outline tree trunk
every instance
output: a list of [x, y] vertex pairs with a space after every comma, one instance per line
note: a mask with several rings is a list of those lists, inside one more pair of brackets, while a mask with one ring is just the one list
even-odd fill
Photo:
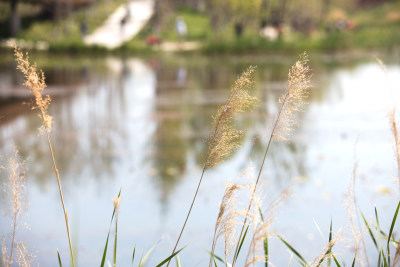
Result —
[[20, 18], [18, 12], [17, 5], [18, 7], [18, 0], [11, 0], [10, 21], [10, 34], [13, 38], [19, 31], [20, 27]]

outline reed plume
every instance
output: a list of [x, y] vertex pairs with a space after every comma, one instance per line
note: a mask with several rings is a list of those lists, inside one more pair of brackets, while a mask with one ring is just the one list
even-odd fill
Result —
[[[264, 243], [265, 239], [272, 237], [273, 233], [269, 229], [273, 222], [275, 221], [276, 217], [275, 215], [277, 210], [284, 201], [291, 196], [292, 185], [290, 185], [281, 192], [278, 196], [268, 207], [262, 214], [261, 211], [261, 205], [256, 203], [253, 213], [259, 215], [259, 220], [253, 220], [256, 224], [251, 243], [249, 249], [245, 266], [249, 266], [256, 262], [262, 262], [269, 263], [268, 256], [269, 255], [265, 255], [264, 247]], [[262, 255], [258, 254], [262, 250]]]
[[389, 121], [392, 133], [393, 134], [394, 144], [395, 157], [397, 164], [397, 180], [399, 187], [399, 193], [400, 191], [400, 135], [397, 124], [395, 114], [395, 109], [393, 108], [389, 110]]
[[234, 183], [229, 183], [226, 187], [220, 206], [219, 211], [216, 222], [213, 239], [210, 259], [209, 266], [212, 267], [212, 261], [215, 249], [216, 242], [219, 236], [224, 236], [225, 240], [225, 261], [232, 250], [233, 239], [235, 226], [235, 218], [237, 217], [237, 213], [235, 212], [234, 208], [236, 201], [236, 192], [243, 187], [239, 185]]
[[[239, 114], [252, 108], [257, 101], [257, 98], [250, 96], [248, 91], [253, 84], [252, 78], [255, 68], [256, 67], [249, 67], [235, 82], [231, 89], [230, 95], [227, 101], [223, 106], [219, 108], [216, 114], [213, 118], [213, 129], [208, 142], [208, 150], [203, 168], [195, 193], [185, 220], [171, 255], [175, 253], [177, 247], [191, 212], [206, 170], [216, 166], [228, 157], [238, 146], [242, 132], [236, 129], [232, 126], [234, 118]], [[170, 259], [167, 264], [168, 267], [172, 259]]]
[[16, 231], [20, 223], [23, 216], [27, 210], [28, 204], [26, 197], [26, 183], [24, 165], [25, 161], [21, 159], [18, 152], [14, 146], [14, 155], [8, 159], [8, 163], [7, 168], [3, 167], [8, 173], [6, 182], [4, 186], [4, 192], [8, 195], [11, 209], [8, 213], [12, 220], [12, 230], [11, 239], [10, 254], [7, 258], [7, 254], [5, 244], [3, 248], [3, 260], [5, 265], [8, 260], [7, 266], [11, 266], [12, 262], [13, 262], [14, 252], [16, 248]]
[[68, 216], [63, 197], [60, 178], [55, 159], [51, 142], [49, 133], [51, 130], [52, 122], [52, 118], [47, 112], [51, 99], [49, 95], [43, 95], [44, 91], [46, 87], [45, 78], [43, 71], [37, 71], [36, 64], [30, 65], [28, 53], [24, 55], [18, 47], [14, 46], [14, 53], [17, 63], [17, 68], [25, 75], [25, 80], [24, 85], [30, 89], [35, 99], [35, 104], [34, 108], [38, 108], [40, 112], [39, 116], [42, 120], [43, 127], [42, 130], [46, 135], [54, 170], [56, 175], [58, 185], [59, 193], [62, 205], [64, 214], [69, 245], [72, 264], [73, 267], [75, 266], [75, 263], [70, 234]]
[[386, 77], [388, 89], [389, 89], [389, 95], [391, 103], [388, 108], [388, 116], [390, 128], [393, 135], [394, 142], [393, 140], [394, 146], [395, 158], [397, 165], [397, 178], [396, 180], [398, 184], [399, 188], [399, 193], [400, 191], [400, 135], [397, 124], [396, 119], [396, 111], [395, 104], [392, 99], [396, 99], [396, 97], [393, 91], [388, 77], [388, 73], [387, 68], [383, 61], [378, 58], [376, 58], [377, 61]]
[[33, 258], [34, 258], [32, 254], [29, 253], [27, 248], [25, 244], [23, 243], [21, 243], [17, 245], [17, 251], [16, 249], [17, 255], [17, 257], [16, 262], [17, 262], [19, 267], [29, 267], [33, 266], [32, 262]]
[[[333, 253], [331, 252], [332, 248], [340, 239], [341, 238], [337, 238], [333, 239], [329, 242], [328, 243], [317, 256], [310, 265], [311, 266], [319, 267], [322, 265], [323, 261], [332, 257]], [[327, 265], [330, 266], [330, 264]]]
[[[364, 238], [364, 233], [360, 230], [362, 229], [361, 224], [361, 220], [359, 214], [355, 188], [356, 186], [356, 182], [358, 167], [358, 162], [356, 156], [356, 148], [354, 151], [354, 161], [351, 179], [347, 193], [345, 204], [347, 212], [350, 222], [350, 228], [354, 243], [355, 254], [359, 255], [360, 254], [364, 254], [364, 256], [367, 266], [370, 266], [367, 250]], [[356, 258], [361, 266], [365, 266], [361, 256]], [[360, 242], [363, 249], [363, 251], [360, 250]], [[357, 147], [358, 139], [355, 144], [355, 148]], [[358, 223], [356, 227], [355, 221]]]
[[[252, 195], [254, 195], [256, 191], [270, 146], [273, 139], [282, 140], [288, 140], [289, 133], [291, 132], [296, 124], [296, 112], [301, 110], [301, 108], [309, 94], [308, 90], [311, 85], [310, 79], [311, 79], [310, 70], [308, 57], [306, 53], [303, 53], [300, 58], [290, 69], [288, 75], [288, 84], [285, 93], [279, 100], [280, 108], [276, 119], [273, 125], [267, 146], [264, 155]], [[235, 264], [241, 239], [247, 222], [248, 215], [246, 215], [243, 224], [236, 247], [233, 258], [232, 267]], [[249, 214], [252, 206], [252, 201], [253, 197], [252, 196], [246, 213]]]

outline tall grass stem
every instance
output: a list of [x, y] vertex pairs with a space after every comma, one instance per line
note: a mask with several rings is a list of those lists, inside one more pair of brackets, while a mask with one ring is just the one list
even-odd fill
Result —
[[47, 128], [46, 126], [45, 129], [51, 156], [54, 170], [55, 171], [58, 185], [59, 193], [62, 204], [64, 214], [69, 244], [71, 258], [72, 262], [72, 266], [75, 267], [75, 263], [72, 245], [70, 233], [68, 216], [64, 201], [61, 185], [59, 174], [55, 160], [55, 159], [52, 146], [50, 139], [49, 132]]
[[[186, 225], [192, 209], [196, 198], [205, 172], [206, 168], [206, 166], [204, 166], [202, 172], [199, 182], [192, 201], [188, 212], [184, 223], [173, 250], [171, 254], [172, 256], [175, 252], [181, 237]], [[168, 261], [167, 266], [168, 267], [170, 263], [172, 258]]]

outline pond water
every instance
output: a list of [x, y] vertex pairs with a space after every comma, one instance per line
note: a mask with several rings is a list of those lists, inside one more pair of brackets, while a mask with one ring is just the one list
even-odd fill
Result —
[[[243, 144], [228, 160], [206, 173], [180, 246], [189, 245], [180, 254], [181, 266], [208, 266], [208, 256], [219, 206], [227, 181], [247, 182], [238, 175], [251, 166], [258, 171], [278, 107], [277, 100], [285, 89], [288, 70], [298, 56], [260, 56], [210, 57], [166, 55], [156, 57], [114, 56], [85, 57], [34, 55], [31, 57], [46, 74], [49, 92], [53, 98], [49, 111], [54, 120], [51, 136], [70, 221], [72, 238], [79, 266], [96, 266], [100, 263], [113, 208], [112, 200], [121, 188], [121, 205], [118, 221], [118, 245], [117, 266], [130, 266], [134, 245], [136, 245], [135, 265], [151, 247], [155, 246], [146, 266], [154, 266], [168, 256], [172, 249], [184, 220], [201, 173], [207, 137], [211, 128], [212, 116], [229, 95], [229, 89], [239, 74], [251, 65], [256, 65], [255, 83], [251, 93], [261, 99], [256, 109], [241, 115], [235, 123], [244, 133]], [[392, 137], [387, 117], [387, 109], [393, 101], [400, 108], [400, 54], [310, 55], [313, 83], [309, 103], [299, 117], [299, 125], [291, 135], [290, 142], [273, 142], [261, 180], [263, 211], [287, 186], [292, 185], [292, 194], [274, 213], [275, 220], [270, 227], [271, 232], [277, 232], [311, 261], [322, 251], [327, 243], [331, 218], [334, 233], [340, 240], [334, 250], [338, 258], [351, 262], [354, 249], [345, 201], [354, 168], [357, 164], [356, 194], [359, 208], [372, 223], [375, 205], [378, 209], [381, 227], [387, 231], [399, 198]], [[36, 110], [31, 110], [29, 95], [21, 86], [23, 78], [15, 69], [11, 56], [5, 55], [0, 63], [1, 120], [0, 125], [0, 153], [4, 160], [11, 156], [14, 144], [26, 161], [27, 187], [29, 206], [24, 222], [29, 228], [19, 227], [16, 238], [27, 244], [40, 266], [57, 266], [56, 248], [60, 250], [64, 265], [68, 265], [69, 253], [64, 220], [55, 177], [45, 137], [37, 132], [41, 125]], [[270, 261], [277, 266], [288, 266], [292, 254], [275, 236], [270, 239]], [[11, 230], [11, 219], [1, 213], [0, 231], [7, 239]], [[376, 262], [377, 256], [369, 237], [365, 236], [371, 262]], [[7, 194], [1, 193], [0, 209], [7, 210]], [[248, 248], [246, 243], [238, 265], [243, 267]], [[374, 57], [378, 56], [387, 63], [385, 73]], [[223, 255], [222, 238], [217, 247], [217, 254]], [[396, 225], [395, 234], [398, 239], [400, 232]], [[247, 203], [243, 195], [238, 202]], [[112, 250], [107, 258], [112, 261]]]

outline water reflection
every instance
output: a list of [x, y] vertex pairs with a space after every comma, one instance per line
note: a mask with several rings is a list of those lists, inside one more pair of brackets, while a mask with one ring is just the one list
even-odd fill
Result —
[[[143, 249], [150, 248], [161, 236], [166, 236], [149, 264], [158, 263], [170, 249], [169, 240], [175, 239], [202, 167], [212, 116], [229, 95], [229, 88], [239, 74], [250, 65], [258, 64], [253, 94], [260, 98], [260, 105], [255, 111], [243, 114], [235, 122], [244, 131], [243, 146], [225, 163], [207, 173], [189, 229], [182, 242], [195, 243], [181, 258], [198, 262], [208, 258], [198, 250], [209, 245], [215, 216], [226, 179], [234, 177], [248, 166], [249, 162], [259, 165], [264, 152], [266, 140], [278, 109], [277, 100], [286, 86], [287, 70], [295, 59], [290, 58], [181, 58], [168, 56], [158, 58], [127, 58], [109, 57], [102, 59], [78, 58], [74, 61], [64, 57], [52, 62], [49, 58], [39, 58], [38, 65], [46, 72], [49, 91], [54, 97], [49, 111], [54, 117], [55, 124], [51, 134], [71, 216], [75, 220], [74, 233], [78, 237], [77, 246], [84, 251], [79, 257], [82, 265], [95, 265], [102, 247], [93, 249], [93, 244], [103, 244], [112, 205], [111, 199], [122, 185], [124, 198], [122, 214], [119, 263], [128, 264], [132, 241]], [[361, 128], [364, 133], [361, 144], [369, 148], [361, 155], [371, 155], [372, 151], [389, 163], [381, 164], [370, 159], [365, 161], [380, 170], [389, 169], [391, 160], [390, 142], [385, 146], [386, 122], [382, 121], [386, 98], [375, 88], [381, 88], [383, 76], [379, 76], [379, 68], [376, 63], [328, 63], [319, 58], [313, 66], [315, 79], [310, 102], [299, 118], [301, 124], [289, 143], [277, 142], [272, 145], [263, 177], [267, 201], [273, 199], [279, 191], [295, 180], [301, 180], [296, 196], [289, 204], [290, 215], [284, 212], [276, 229], [295, 237], [291, 230], [293, 218], [307, 225], [296, 233], [307, 235], [314, 230], [303, 212], [329, 220], [331, 211], [341, 214], [340, 200], [347, 185], [347, 178], [352, 169], [354, 141]], [[22, 156], [28, 159], [29, 187], [32, 204], [28, 223], [34, 231], [22, 234], [38, 251], [38, 258], [48, 266], [56, 263], [46, 257], [54, 253], [54, 248], [67, 249], [61, 236], [63, 231], [51, 165], [45, 140], [37, 134], [40, 122], [35, 113], [27, 109], [14, 113], [12, 108], [3, 109], [0, 130], [0, 154], [8, 156], [11, 150], [10, 140], [14, 141]], [[12, 107], [21, 101], [30, 102], [27, 98], [16, 98], [15, 92], [20, 90], [21, 76], [13, 71], [13, 63], [4, 63], [0, 68], [0, 89], [7, 101], [13, 97]], [[307, 252], [311, 257], [319, 252], [317, 241]], [[399, 75], [399, 67], [389, 65], [389, 75]], [[57, 226], [43, 226], [39, 214]], [[8, 224], [2, 217], [0, 225], [3, 232], [7, 232]], [[47, 205], [52, 214], [43, 214], [43, 204]], [[279, 266], [285, 263], [285, 258], [273, 261]], [[383, 171], [375, 176], [380, 179], [388, 173]], [[368, 200], [364, 199], [363, 206], [368, 206]], [[370, 169], [363, 171], [367, 176]]]

